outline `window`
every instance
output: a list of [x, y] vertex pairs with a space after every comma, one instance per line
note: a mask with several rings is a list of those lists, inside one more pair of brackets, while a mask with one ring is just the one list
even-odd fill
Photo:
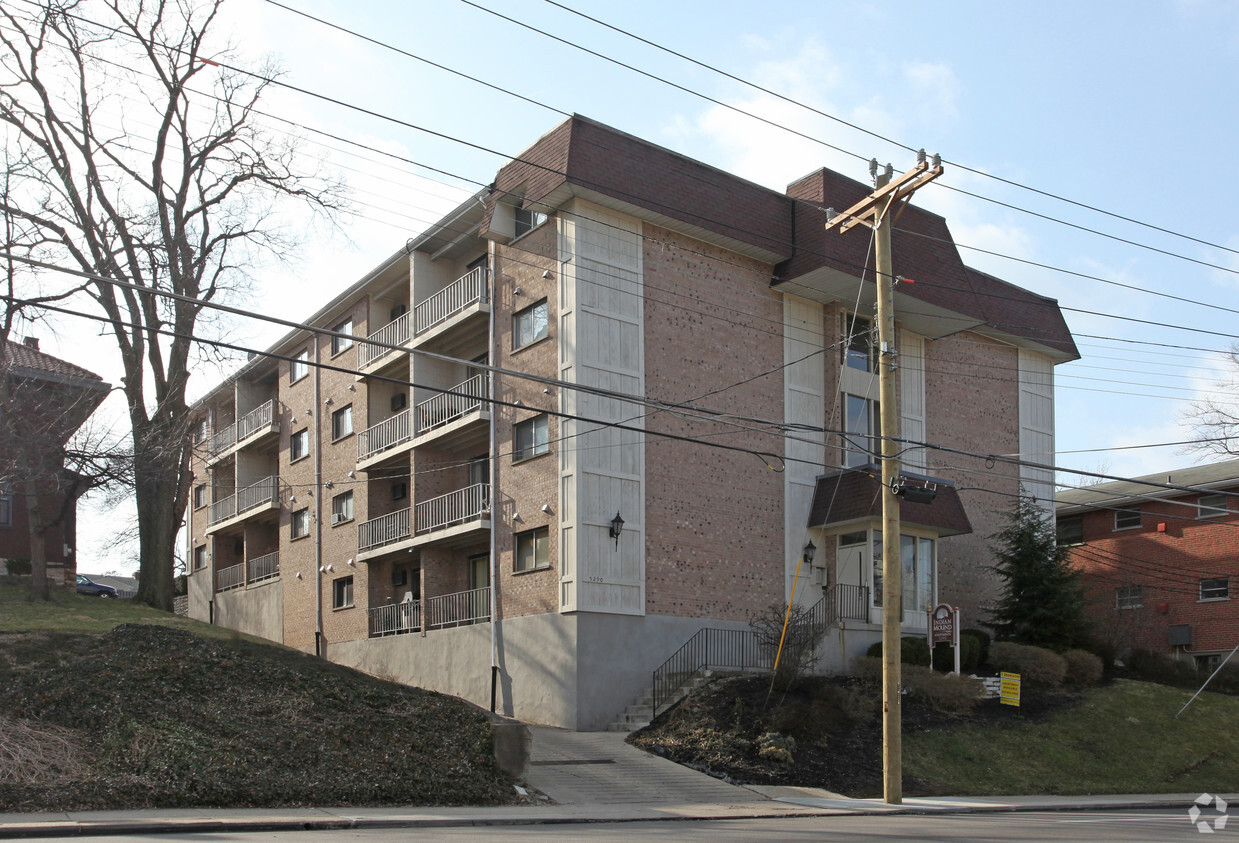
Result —
[[331, 352], [333, 356], [339, 354], [352, 347], [353, 343], [352, 335], [353, 329], [353, 322], [351, 317], [344, 320], [332, 329], [336, 334], [347, 334], [347, 337], [333, 336], [331, 340]]
[[528, 208], [516, 208], [514, 213], [515, 219], [514, 237], [519, 237], [546, 221], [547, 215]]
[[208, 436], [209, 425], [209, 421], [208, 417], [204, 415], [193, 422], [192, 441], [196, 444], [200, 443], [206, 440]]
[[1083, 516], [1062, 517], [1057, 520], [1057, 544], [1062, 545], [1079, 544], [1083, 542]]
[[1228, 578], [1208, 578], [1199, 580], [1200, 600], [1211, 600], [1228, 599], [1229, 593]]
[[902, 565], [902, 585], [903, 595], [902, 608], [905, 614], [911, 612], [924, 612], [930, 608], [933, 599], [932, 586], [934, 562], [934, 541], [928, 538], [900, 535], [900, 549]]
[[303, 508], [292, 513], [291, 518], [291, 539], [304, 538], [309, 535], [309, 513], [308, 508]]
[[513, 461], [520, 461], [549, 452], [548, 429], [548, 416], [540, 415], [518, 423], [514, 427], [514, 438]]
[[1116, 609], [1137, 609], [1142, 607], [1142, 586], [1123, 586], [1116, 588]]
[[308, 429], [304, 429], [294, 433], [290, 436], [289, 457], [290, 462], [294, 462], [307, 456], [309, 447], [309, 436]]
[[1198, 517], [1205, 518], [1210, 518], [1228, 515], [1228, 498], [1224, 495], [1202, 495], [1198, 500]]
[[12, 496], [5, 494], [0, 494], [0, 527], [11, 527], [13, 520]]
[[1222, 656], [1220, 653], [1196, 655], [1194, 660], [1196, 668], [1199, 672], [1210, 673], [1210, 674], [1216, 670], [1221, 662]]
[[549, 530], [546, 526], [517, 534], [516, 539], [516, 549], [514, 571], [519, 572], [545, 568], [550, 566], [549, 555]]
[[548, 311], [547, 302], [545, 299], [514, 314], [513, 319], [513, 349], [518, 349], [533, 343], [544, 338], [548, 335]]
[[206, 567], [207, 559], [207, 549], [205, 545], [198, 545], [193, 548], [193, 570], [200, 570]]
[[1137, 507], [1132, 507], [1115, 511], [1115, 530], [1131, 529], [1140, 527], [1142, 522], [1142, 515], [1141, 510]]
[[843, 314], [843, 335], [846, 339], [843, 344], [844, 362], [850, 368], [866, 372], [874, 371], [874, 355], [872, 337], [872, 322], [867, 318], [852, 314]]
[[878, 402], [854, 395], [845, 395], [845, 412], [844, 463], [845, 467], [854, 467], [876, 462], [880, 446], [878, 438], [879, 410]]
[[354, 517], [354, 498], [352, 490], [338, 495], [334, 496], [332, 500], [332, 525], [352, 521]]
[[333, 440], [337, 440], [353, 433], [353, 409], [351, 404], [332, 413], [331, 421], [332, 425], [332, 436]]
[[205, 484], [199, 484], [194, 487], [193, 494], [193, 504], [195, 509], [200, 509], [207, 505], [207, 488]]
[[336, 579], [333, 582], [333, 609], [338, 609], [353, 607], [353, 577], [349, 576]]
[[292, 358], [290, 365], [290, 382], [296, 382], [307, 376], [309, 371], [309, 349], [303, 349]]

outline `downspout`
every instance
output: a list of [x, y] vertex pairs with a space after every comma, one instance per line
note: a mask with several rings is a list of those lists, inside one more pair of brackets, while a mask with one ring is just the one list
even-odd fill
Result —
[[[490, 635], [491, 679], [490, 712], [496, 712], [499, 675], [500, 671], [497, 650], [498, 566], [496, 528], [497, 520], [496, 516], [498, 495], [497, 478], [497, 450], [496, 405], [492, 402], [489, 406], [489, 433], [490, 529], [489, 551], [490, 561]], [[493, 400], [496, 396], [496, 374], [494, 368], [497, 364], [495, 336], [495, 274], [494, 270], [495, 246], [494, 241], [487, 241], [488, 262], [487, 273], [488, 294], [490, 301], [490, 309], [488, 319], [488, 363], [490, 367], [487, 372], [488, 397]]]
[[322, 405], [321, 395], [320, 343], [317, 335], [312, 335], [312, 342], [314, 349], [314, 389], [313, 408], [310, 421], [314, 432], [313, 454], [314, 464], [314, 480], [312, 492], [315, 499], [314, 516], [314, 561], [316, 576], [315, 654], [320, 657], [324, 655], [323, 638], [323, 598], [322, 594], [323, 576], [322, 551], [321, 458], [322, 430], [318, 414]]

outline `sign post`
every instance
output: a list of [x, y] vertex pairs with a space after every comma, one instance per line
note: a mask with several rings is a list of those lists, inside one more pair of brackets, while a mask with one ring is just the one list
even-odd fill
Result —
[[960, 610], [942, 602], [932, 609], [927, 611], [931, 653], [937, 643], [947, 643], [952, 646], [954, 654], [954, 673], [958, 675], [961, 671], [960, 638]]

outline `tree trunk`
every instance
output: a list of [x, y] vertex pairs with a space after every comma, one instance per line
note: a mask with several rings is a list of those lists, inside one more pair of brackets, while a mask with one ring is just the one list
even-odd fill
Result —
[[47, 574], [47, 561], [45, 535], [46, 526], [42, 522], [42, 509], [38, 494], [34, 492], [26, 495], [26, 505], [30, 539], [31, 567], [30, 600], [48, 601], [50, 597]]
[[142, 444], [135, 450], [133, 467], [139, 535], [139, 584], [136, 600], [158, 609], [173, 611], [175, 545], [184, 510], [186, 492], [187, 454], [183, 437], [168, 436], [157, 421], [134, 424], [134, 442]]

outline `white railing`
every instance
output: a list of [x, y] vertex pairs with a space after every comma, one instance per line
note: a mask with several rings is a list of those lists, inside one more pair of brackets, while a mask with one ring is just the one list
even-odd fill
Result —
[[209, 438], [207, 448], [209, 454], [213, 456], [225, 450], [237, 442], [236, 433], [236, 424], [231, 424], [226, 427], [216, 432]]
[[361, 552], [391, 544], [411, 537], [410, 518], [410, 510], [406, 508], [377, 518], [362, 522], [358, 526], [358, 547]]
[[416, 532], [420, 534], [479, 519], [489, 512], [489, 500], [490, 484], [482, 483], [416, 504]]
[[357, 462], [397, 446], [411, 439], [410, 410], [404, 410], [396, 415], [367, 429], [357, 436]]
[[247, 582], [251, 584], [273, 578], [279, 575], [278, 551], [249, 560], [248, 565], [248, 573]]
[[272, 426], [274, 419], [275, 400], [270, 400], [249, 412], [236, 422], [236, 441], [241, 442], [251, 436]]
[[[410, 314], [406, 312], [367, 337], [368, 342], [363, 340], [360, 344], [360, 367], [364, 367], [386, 354], [390, 349], [384, 346], [398, 346], [406, 344], [411, 337], [410, 330]], [[379, 345], [374, 343], [383, 343]]]
[[407, 633], [421, 630], [421, 608], [420, 601], [412, 600], [369, 609], [368, 613], [370, 637], [375, 637]]
[[244, 564], [240, 563], [221, 569], [216, 572], [216, 591], [220, 592], [245, 586]]
[[275, 500], [278, 484], [278, 476], [271, 476], [262, 479], [230, 496], [211, 505], [208, 525], [213, 525], [251, 509]]
[[468, 624], [490, 620], [490, 587], [485, 587], [468, 591], [428, 598], [424, 601], [427, 627], [431, 629]]
[[476, 268], [415, 306], [415, 334], [419, 335], [444, 321], [474, 303], [487, 301], [486, 267], [482, 266]]
[[454, 394], [441, 393], [416, 405], [416, 427], [418, 436], [437, 427], [447, 424], [481, 406], [484, 400], [489, 397], [487, 393], [487, 378], [485, 374], [480, 374], [450, 388]]

